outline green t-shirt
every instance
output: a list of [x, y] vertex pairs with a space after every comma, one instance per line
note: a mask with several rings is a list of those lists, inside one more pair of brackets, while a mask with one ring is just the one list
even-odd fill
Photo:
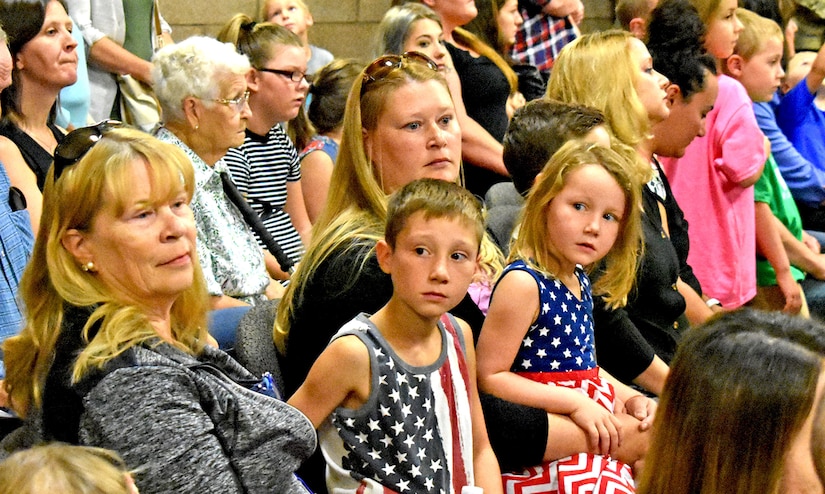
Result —
[[[779, 171], [773, 155], [769, 154], [762, 175], [754, 187], [754, 194], [755, 202], [767, 203], [773, 213], [788, 229], [797, 239], [802, 240], [802, 222], [796, 205], [789, 189]], [[775, 272], [769, 262], [761, 256], [757, 256], [757, 286], [772, 286], [777, 284]], [[791, 265], [792, 276], [798, 281], [804, 279], [806, 273]]]
[[125, 35], [123, 46], [129, 52], [145, 60], [150, 60], [153, 54], [152, 40], [154, 31], [154, 21], [152, 9], [154, 4], [154, 0], [129, 0], [123, 1], [124, 17], [126, 26]]

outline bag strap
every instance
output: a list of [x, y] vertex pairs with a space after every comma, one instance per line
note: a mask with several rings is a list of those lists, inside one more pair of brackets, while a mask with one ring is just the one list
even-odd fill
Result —
[[155, 51], [156, 51], [163, 47], [164, 43], [162, 35], [162, 27], [160, 18], [158, 1], [154, 0], [153, 5], [153, 20], [155, 40]]

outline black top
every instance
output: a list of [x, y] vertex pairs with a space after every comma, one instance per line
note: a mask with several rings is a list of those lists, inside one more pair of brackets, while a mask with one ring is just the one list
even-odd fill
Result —
[[[27, 164], [36, 175], [38, 188], [42, 191], [44, 187], [46, 175], [53, 161], [52, 155], [41, 146], [31, 137], [7, 119], [0, 123], [0, 135], [5, 136], [17, 146]], [[52, 133], [58, 143], [62, 141], [65, 135], [61, 129], [53, 124], [48, 124], [49, 129]]]
[[[684, 316], [686, 305], [684, 298], [676, 289], [677, 278], [681, 278], [701, 294], [701, 288], [687, 261], [689, 245], [687, 234], [687, 222], [674, 197], [664, 174], [659, 170], [666, 197], [664, 201], [646, 185], [643, 189], [643, 213], [642, 222], [645, 248], [633, 290], [629, 296], [627, 307], [610, 312], [600, 301], [594, 305], [597, 358], [600, 366], [625, 383], [629, 383], [645, 370], [651, 363], [655, 353], [668, 365], [673, 357], [681, 334], [686, 328], [687, 322]], [[664, 207], [667, 215], [670, 237], [664, 232], [659, 207], [660, 202]]]
[[[509, 122], [506, 111], [507, 100], [510, 93], [510, 86], [504, 73], [486, 56], [474, 57], [468, 52], [448, 43], [447, 48], [450, 53], [461, 84], [462, 98], [468, 115], [501, 143]], [[475, 194], [483, 197], [489, 187], [495, 183], [504, 181], [508, 178], [465, 161], [465, 187]]]

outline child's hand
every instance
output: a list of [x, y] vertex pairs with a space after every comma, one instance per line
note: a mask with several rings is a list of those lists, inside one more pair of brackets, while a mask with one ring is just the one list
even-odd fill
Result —
[[570, 415], [571, 419], [584, 431], [587, 438], [589, 449], [597, 454], [606, 455], [613, 453], [619, 446], [620, 421], [613, 414], [600, 405], [586, 397], [582, 397], [580, 402]]
[[624, 412], [632, 416], [641, 421], [639, 425], [639, 431], [642, 432], [649, 429], [651, 426], [654, 418], [657, 405], [655, 401], [640, 394], [627, 399], [629, 400], [624, 405]]

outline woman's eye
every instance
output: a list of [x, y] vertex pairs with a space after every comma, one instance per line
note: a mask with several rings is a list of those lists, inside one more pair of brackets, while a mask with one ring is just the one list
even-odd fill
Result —
[[418, 130], [421, 126], [422, 125], [418, 122], [411, 122], [406, 125], [406, 129], [407, 128], [411, 130]]
[[582, 203], [574, 203], [573, 205], [574, 209], [578, 211], [582, 211], [586, 209], [585, 205]]
[[420, 41], [418, 45], [419, 48], [428, 48], [430, 45], [431, 44], [427, 41]]
[[441, 117], [440, 121], [443, 127], [444, 126], [449, 125], [452, 121], [454, 116], [448, 115], [446, 116]]

